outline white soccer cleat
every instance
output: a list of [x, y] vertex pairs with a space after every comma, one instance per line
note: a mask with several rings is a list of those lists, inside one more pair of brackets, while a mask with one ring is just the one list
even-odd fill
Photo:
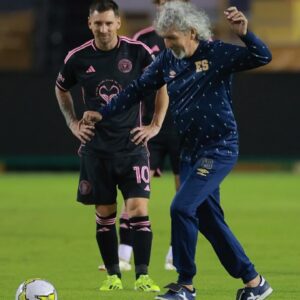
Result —
[[[119, 263], [120, 271], [131, 271], [132, 267], [131, 264], [126, 261], [122, 260], [120, 260]], [[98, 266], [98, 270], [101, 271], [106, 271], [106, 268], [104, 264], [102, 264]]]
[[171, 260], [169, 260], [165, 262], [165, 267], [164, 265], [165, 270], [172, 271], [176, 271], [176, 267], [173, 265], [173, 261]]
[[132, 268], [131, 264], [128, 262], [124, 260], [122, 260], [120, 259], [119, 263], [120, 271], [130, 271]]
[[98, 266], [98, 270], [101, 271], [106, 271], [106, 268], [104, 264], [102, 264]]

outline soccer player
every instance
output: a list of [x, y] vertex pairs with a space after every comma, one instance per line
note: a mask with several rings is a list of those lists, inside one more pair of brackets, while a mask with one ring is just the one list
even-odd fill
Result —
[[[119, 15], [118, 5], [112, 0], [95, 0], [90, 7], [88, 25], [95, 38], [68, 53], [57, 79], [55, 91], [61, 110], [65, 117], [67, 123], [74, 135], [79, 138], [82, 143], [80, 151], [81, 156], [80, 175], [77, 200], [84, 204], [95, 205], [96, 211], [96, 238], [100, 252], [108, 274], [107, 278], [100, 287], [101, 292], [122, 289], [121, 275], [118, 256], [118, 242], [115, 223], [117, 207], [116, 203], [117, 187], [121, 190], [127, 209], [133, 237], [133, 247], [136, 277], [134, 288], [145, 292], [161, 290], [148, 275], [148, 267], [150, 258], [152, 239], [152, 232], [148, 214], [148, 201], [150, 189], [149, 183], [150, 179], [147, 147], [143, 144], [137, 145], [131, 141], [132, 137], [129, 130], [141, 124], [140, 99], [128, 110], [94, 126], [86, 125], [77, 120], [73, 107], [73, 100], [69, 91], [74, 85], [78, 84], [82, 87], [84, 103], [87, 110], [98, 110], [108, 105], [112, 98], [133, 80], [137, 78], [152, 61], [151, 50], [140, 42], [116, 35], [121, 23]], [[159, 129], [167, 107], [167, 103], [165, 108], [161, 107], [153, 119]]]
[[[179, 188], [180, 183], [179, 178], [179, 162], [180, 148], [179, 150], [180, 140], [177, 130], [174, 126], [174, 122], [169, 109], [168, 109], [162, 126], [157, 136], [149, 140], [148, 145], [150, 156], [150, 173], [151, 177], [156, 176], [160, 177], [164, 166], [165, 158], [169, 157], [172, 171], [174, 175], [175, 186], [176, 192]], [[132, 250], [131, 243], [131, 231], [128, 225], [128, 217], [124, 206], [122, 212], [120, 219], [120, 242], [119, 249], [120, 267], [124, 270], [131, 270], [130, 259]], [[156, 56], [163, 50], [165, 49], [163, 38], [157, 34], [153, 26], [150, 26], [138, 32], [134, 35], [133, 39], [140, 41], [147, 45], [152, 51], [152, 53]], [[143, 105], [143, 124], [151, 124], [154, 109], [154, 103], [155, 93], [154, 91], [145, 97]], [[166, 270], [176, 270], [173, 264], [172, 246], [170, 246], [166, 256], [164, 266]], [[153, 0], [153, 2], [159, 10], [164, 3], [173, 0]], [[181, 0], [186, 2], [189, 0]]]
[[[236, 300], [265, 299], [272, 293], [272, 289], [265, 279], [259, 274], [225, 221], [220, 202], [219, 185], [232, 169], [238, 159], [238, 139], [237, 126], [232, 109], [231, 86], [233, 73], [258, 67], [266, 64], [271, 61], [271, 54], [266, 45], [248, 30], [248, 21], [244, 14], [235, 7], [229, 7], [224, 13], [234, 33], [238, 35], [245, 46], [239, 46], [217, 41], [211, 41], [210, 22], [205, 13], [196, 9], [193, 5], [176, 1], [165, 4], [156, 19], [156, 30], [163, 37], [167, 47], [145, 71], [141, 77], [133, 82], [105, 107], [97, 111], [85, 112], [83, 120], [86, 124], [91, 124], [128, 109], [137, 95], [141, 95], [151, 89], [156, 89], [166, 84], [170, 100], [170, 109], [182, 137], [180, 174], [181, 186], [171, 205], [172, 237], [174, 264], [179, 274], [177, 283], [168, 285], [169, 289], [164, 295], [157, 296], [156, 299], [178, 300], [183, 299], [194, 300], [196, 296], [193, 284], [196, 268], [194, 261], [198, 230], [205, 236], [212, 245], [222, 264], [231, 276], [242, 279], [245, 286], [237, 291]], [[145, 128], [137, 130], [136, 143], [151, 135]]]

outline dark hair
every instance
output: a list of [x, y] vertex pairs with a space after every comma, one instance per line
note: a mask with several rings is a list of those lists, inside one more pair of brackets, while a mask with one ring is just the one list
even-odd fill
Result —
[[119, 8], [117, 4], [112, 0], [94, 0], [91, 4], [89, 8], [89, 14], [91, 15], [94, 11], [103, 12], [107, 11], [112, 10], [116, 16], [119, 16]]

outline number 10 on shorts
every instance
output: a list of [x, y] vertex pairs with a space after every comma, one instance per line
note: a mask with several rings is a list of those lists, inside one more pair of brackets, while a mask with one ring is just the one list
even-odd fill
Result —
[[147, 166], [141, 166], [143, 167], [138, 166], [134, 166], [133, 169], [135, 172], [136, 176], [136, 180], [138, 184], [142, 183], [142, 181], [146, 183], [149, 183], [150, 181], [150, 176], [149, 167]]

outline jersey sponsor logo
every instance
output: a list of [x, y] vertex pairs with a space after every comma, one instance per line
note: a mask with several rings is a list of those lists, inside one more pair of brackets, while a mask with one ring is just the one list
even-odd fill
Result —
[[89, 182], [85, 180], [81, 180], [79, 184], [79, 190], [82, 196], [83, 195], [88, 195], [91, 191], [92, 187], [90, 183]]
[[132, 62], [130, 60], [126, 59], [121, 59], [118, 64], [118, 66], [119, 70], [123, 73], [129, 73], [132, 69]]
[[105, 80], [101, 82], [100, 82], [98, 86], [97, 87], [96, 92], [101, 98], [103, 100], [107, 103], [109, 103], [113, 97], [119, 93], [122, 89], [121, 85], [117, 82], [113, 80]]
[[170, 70], [169, 75], [170, 78], [175, 78], [176, 74], [177, 73], [173, 70]]
[[92, 65], [90, 66], [89, 67], [86, 71], [86, 73], [95, 73], [96, 71]]
[[201, 72], [209, 70], [209, 63], [207, 59], [203, 59], [205, 60], [196, 61], [195, 64], [197, 74], [199, 72]]

